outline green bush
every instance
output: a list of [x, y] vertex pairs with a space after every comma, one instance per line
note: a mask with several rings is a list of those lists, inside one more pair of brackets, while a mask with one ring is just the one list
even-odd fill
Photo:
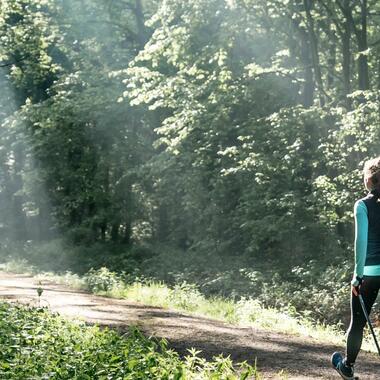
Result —
[[184, 310], [193, 311], [197, 309], [200, 302], [204, 300], [205, 298], [199, 291], [196, 285], [183, 282], [183, 283], [175, 285], [171, 292], [170, 291], [169, 301], [171, 301], [174, 306]]
[[112, 380], [122, 379], [127, 380], [170, 380], [235, 379], [246, 379], [249, 375], [257, 376], [256, 370], [246, 364], [241, 364], [241, 371], [236, 371], [230, 358], [217, 357], [212, 363], [198, 357], [193, 350], [183, 361], [178, 354], [168, 348], [165, 340], [157, 341], [144, 337], [137, 329], [131, 329], [129, 333], [123, 337], [111, 330], [85, 326], [83, 322], [70, 322], [43, 309], [33, 309], [4, 303], [0, 303], [0, 377], [3, 380], [23, 379]]
[[122, 285], [121, 279], [116, 273], [112, 272], [106, 267], [103, 267], [97, 270], [92, 268], [84, 277], [84, 279], [87, 289], [94, 293], [110, 291], [115, 288]]

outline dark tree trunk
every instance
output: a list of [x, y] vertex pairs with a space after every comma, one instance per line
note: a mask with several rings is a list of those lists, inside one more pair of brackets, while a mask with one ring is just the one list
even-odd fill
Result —
[[304, 77], [305, 81], [303, 93], [303, 105], [306, 107], [311, 107], [313, 103], [315, 86], [314, 81], [312, 68], [310, 54], [310, 50], [309, 43], [305, 35], [301, 40], [301, 57], [305, 68], [304, 71]]
[[367, 0], [361, 0], [360, 4], [361, 10], [361, 17], [360, 22], [361, 26], [360, 30], [357, 26], [352, 14], [352, 10], [349, 0], [345, 0], [343, 6], [342, 11], [349, 26], [350, 31], [354, 31], [356, 38], [359, 53], [358, 64], [358, 86], [360, 90], [369, 90], [369, 77], [368, 66], [367, 51], [368, 47], [367, 36]]
[[111, 239], [113, 242], [117, 242], [119, 239], [119, 230], [120, 226], [119, 223], [113, 223], [111, 229]]
[[378, 49], [377, 54], [377, 88], [379, 92], [380, 90], [380, 49]]
[[361, 3], [361, 29], [357, 36], [358, 42], [358, 48], [360, 55], [358, 61], [358, 67], [359, 89], [362, 90], [368, 90], [370, 85], [369, 79], [368, 64], [367, 51], [368, 47], [367, 36], [367, 0], [361, 0], [360, 5]]
[[[304, 86], [302, 94], [302, 102], [305, 107], [309, 107], [313, 105], [314, 96], [315, 88], [315, 83], [313, 73], [313, 66], [312, 49], [310, 41], [310, 37], [307, 31], [303, 25], [301, 25], [301, 20], [296, 17], [291, 16], [294, 14], [297, 14], [301, 11], [305, 11], [305, 1], [301, 0], [294, 3], [291, 2], [290, 8], [291, 12], [290, 18], [296, 32], [300, 37], [300, 57], [304, 71]], [[308, 2], [306, 2], [306, 6], [309, 6]]]
[[312, 0], [303, 0], [304, 8], [306, 13], [307, 21], [307, 28], [310, 51], [311, 59], [313, 67], [315, 79], [318, 87], [320, 105], [324, 106], [325, 102], [324, 93], [324, 88], [323, 84], [320, 64], [319, 59], [318, 44], [318, 40], [315, 31], [314, 21], [312, 16], [311, 11], [313, 4]]
[[21, 172], [24, 167], [24, 154], [25, 156], [24, 148], [21, 144], [17, 144], [13, 151], [14, 157], [14, 165], [13, 184], [12, 209], [12, 216], [13, 222], [14, 236], [16, 240], [23, 241], [27, 240], [26, 216], [23, 210], [23, 196], [21, 192], [23, 186], [23, 182]]
[[[336, 63], [336, 42], [334, 38], [330, 38], [328, 48], [329, 53], [328, 55], [327, 62], [328, 66], [327, 83], [327, 88], [332, 90], [335, 86], [335, 80], [334, 76]], [[329, 30], [329, 34], [332, 34], [331, 30]]]
[[100, 227], [101, 237], [101, 241], [105, 242], [104, 241], [106, 240], [106, 236], [107, 224], [108, 223], [104, 222], [102, 223], [101, 223]]
[[130, 244], [131, 242], [132, 231], [131, 224], [129, 220], [128, 219], [125, 223], [125, 227], [123, 241], [124, 244]]
[[138, 34], [137, 32], [137, 34], [139, 46], [141, 50], [145, 45], [148, 39], [148, 31], [145, 25], [145, 17], [143, 12], [142, 1], [140, 0], [135, 0], [134, 14], [135, 14]]
[[[342, 51], [343, 60], [342, 64], [343, 72], [343, 88], [345, 100], [346, 105], [347, 109], [351, 109], [351, 102], [347, 95], [351, 92], [350, 80], [351, 72], [351, 47], [350, 49], [351, 41], [351, 33], [352, 31], [350, 21], [346, 16], [343, 28]], [[349, 0], [344, 0], [344, 6], [345, 12], [349, 12]]]

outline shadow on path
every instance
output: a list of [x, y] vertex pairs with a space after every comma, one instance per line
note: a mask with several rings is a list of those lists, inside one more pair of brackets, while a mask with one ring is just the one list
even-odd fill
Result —
[[[127, 333], [130, 326], [136, 326], [147, 335], [167, 339], [170, 346], [182, 356], [186, 356], [190, 347], [202, 351], [200, 355], [208, 359], [220, 354], [228, 355], [236, 362], [246, 361], [252, 364], [257, 358], [257, 366], [264, 379], [291, 379], [295, 380], [318, 379], [337, 379], [335, 372], [330, 367], [329, 360], [331, 353], [342, 348], [329, 344], [319, 342], [309, 337], [288, 335], [249, 327], [239, 327], [207, 318], [188, 315], [183, 313], [123, 300], [119, 300], [92, 295], [82, 291], [78, 292], [56, 284], [46, 283], [42, 285], [44, 290], [42, 299], [52, 311], [70, 317], [79, 317], [91, 324], [114, 328], [123, 333]], [[36, 305], [37, 300], [36, 293], [38, 286], [31, 277], [0, 272], [0, 298], [32, 305]], [[362, 380], [380, 380], [380, 362], [375, 355], [361, 352], [356, 369]], [[288, 376], [283, 378], [278, 374], [282, 371]]]

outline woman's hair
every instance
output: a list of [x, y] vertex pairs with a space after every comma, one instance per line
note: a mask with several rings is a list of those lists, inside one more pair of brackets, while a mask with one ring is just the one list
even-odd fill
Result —
[[372, 181], [373, 186], [371, 190], [376, 190], [380, 191], [380, 155], [379, 157], [369, 160], [365, 162], [364, 167], [363, 173], [365, 178], [370, 178]]

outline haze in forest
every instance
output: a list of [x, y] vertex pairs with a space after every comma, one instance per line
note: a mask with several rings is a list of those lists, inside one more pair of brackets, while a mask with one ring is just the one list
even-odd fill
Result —
[[[365, 191], [361, 180], [363, 161], [378, 155], [379, 135], [380, 32], [379, 27], [380, 7], [377, 1], [329, 1], [195, 0], [111, 0], [2, 0], [0, 7], [0, 247], [2, 261], [23, 259], [42, 270], [85, 272], [103, 267], [113, 271], [162, 280], [172, 285], [185, 281], [197, 285], [205, 295], [253, 296], [268, 306], [291, 307], [320, 321], [335, 322], [342, 320], [347, 305], [326, 289], [331, 281], [343, 288], [352, 274], [353, 204]], [[323, 294], [324, 302], [310, 294]]]

